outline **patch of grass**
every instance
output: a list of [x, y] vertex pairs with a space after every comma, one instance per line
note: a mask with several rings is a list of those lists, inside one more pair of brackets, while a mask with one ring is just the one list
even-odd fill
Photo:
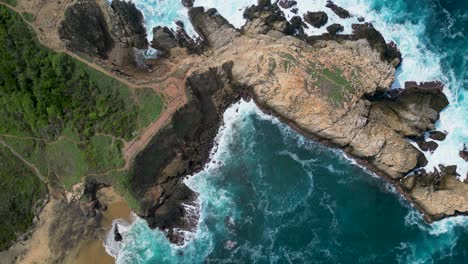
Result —
[[0, 0], [0, 1], [8, 4], [12, 6], [17, 6], [17, 2], [19, 1], [15, 0]]
[[37, 175], [20, 160], [15, 156], [6, 148], [0, 145], [0, 191], [0, 214], [1, 218], [0, 231], [0, 250], [7, 249], [16, 239], [18, 234], [23, 233], [29, 229], [32, 224], [35, 212], [35, 208], [40, 200], [44, 199], [47, 192], [45, 184], [41, 182]]
[[121, 149], [123, 145], [123, 141], [119, 140], [114, 141], [111, 137], [98, 135], [91, 138], [89, 142], [86, 146], [86, 160], [88, 167], [88, 173], [103, 173], [112, 169], [116, 169], [121, 167], [124, 165], [124, 161], [122, 157]]
[[282, 58], [287, 60], [291, 63], [297, 64], [297, 60], [292, 54], [284, 52], [280, 52], [278, 55]]
[[42, 175], [46, 177], [48, 175], [48, 171], [46, 158], [44, 154], [45, 144], [44, 140], [37, 140], [25, 138], [7, 137], [1, 137], [3, 141], [16, 151], [19, 155], [32, 164], [33, 164], [38, 168]]
[[114, 184], [113, 184], [117, 191], [125, 200], [129, 206], [131, 208], [141, 213], [141, 209], [140, 204], [138, 200], [133, 194], [131, 191], [131, 180], [128, 172], [121, 171], [123, 172], [116, 172], [113, 176], [112, 175]]
[[65, 139], [61, 139], [54, 143], [46, 146], [46, 150], [47, 160], [50, 171], [51, 180], [56, 179], [69, 191], [73, 185], [81, 181], [82, 177], [87, 174], [88, 168], [84, 147], [85, 146], [79, 146]]
[[349, 83], [349, 81], [344, 78], [341, 70], [336, 68], [332, 70], [324, 68], [321, 73], [318, 77], [317, 85], [320, 89], [324, 95], [326, 95], [330, 102], [336, 105], [342, 105], [346, 98], [346, 95], [355, 91], [354, 87]]
[[139, 106], [137, 126], [140, 129], [147, 127], [151, 123], [156, 120], [164, 109], [164, 104], [163, 100], [160, 95], [150, 88], [146, 88], [140, 89], [135, 90], [135, 95], [140, 104]]
[[268, 63], [269, 70], [270, 76], [276, 68], [277, 67], [276, 60], [273, 58], [269, 58]]
[[27, 21], [31, 23], [35, 21], [35, 16], [32, 14], [27, 12], [23, 12], [22, 14], [23, 18], [27, 20]]

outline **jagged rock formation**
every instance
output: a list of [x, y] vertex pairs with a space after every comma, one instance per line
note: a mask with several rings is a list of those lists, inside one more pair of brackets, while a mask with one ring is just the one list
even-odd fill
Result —
[[328, 21], [328, 17], [326, 13], [322, 11], [317, 11], [319, 12], [308, 12], [305, 14], [304, 15], [304, 20], [309, 24], [316, 28], [319, 28], [325, 25]]
[[164, 55], [169, 54], [171, 49], [178, 47], [186, 48], [190, 53], [200, 53], [203, 49], [203, 43], [197, 40], [192, 39], [185, 30], [182, 22], [178, 21], [178, 28], [174, 31], [166, 27], [158, 26], [153, 29], [153, 39], [151, 43], [152, 47], [158, 50]]
[[203, 165], [208, 161], [208, 154], [213, 146], [213, 139], [217, 132], [224, 111], [230, 104], [239, 99], [241, 89], [231, 82], [232, 77], [231, 72], [232, 63], [227, 62], [218, 68], [211, 68], [207, 71], [199, 74], [194, 74], [187, 79], [187, 91], [190, 97], [189, 102], [174, 115], [169, 126], [164, 129], [155, 136], [146, 149], [136, 156], [132, 170], [132, 188], [140, 201], [142, 213], [147, 220], [150, 227], [164, 230], [169, 229], [167, 236], [174, 243], [181, 243], [182, 237], [173, 232], [173, 228], [191, 229], [195, 225], [193, 217], [189, 217], [182, 204], [189, 204], [193, 202], [196, 196], [189, 188], [182, 183], [182, 178], [202, 169]]
[[85, 53], [94, 56], [106, 57], [107, 52], [112, 48], [113, 44], [104, 15], [100, 8], [94, 0], [80, 0], [68, 8], [65, 13], [64, 18], [59, 29], [59, 36], [63, 41], [67, 49], [72, 50], [70, 51]]
[[113, 0], [111, 4], [106, 8], [110, 18], [108, 22], [110, 30], [115, 39], [119, 42], [122, 47], [134, 47], [140, 49], [146, 49], [148, 45], [146, 38], [146, 30], [143, 24], [143, 15], [136, 7], [134, 3], [121, 0]]
[[[257, 6], [246, 13], [251, 20], [243, 29], [242, 34], [233, 28], [212, 9], [204, 13], [202, 8], [193, 9], [189, 12], [195, 27], [211, 49], [211, 56], [221, 64], [227, 61], [233, 61], [232, 81], [249, 87], [248, 91], [262, 109], [277, 116], [305, 135], [325, 143], [340, 147], [364, 165], [383, 176], [398, 188], [402, 178], [416, 168], [426, 164], [425, 156], [406, 139], [409, 137], [420, 137], [424, 131], [433, 130], [440, 111], [448, 102], [439, 83], [407, 83], [404, 90], [388, 90], [392, 83], [396, 64], [393, 60], [398, 59], [399, 53], [394, 45], [382, 43], [383, 38], [370, 24], [355, 26], [356, 35], [337, 39], [315, 39], [310, 43], [285, 35], [272, 27], [274, 13], [265, 8], [260, 12]], [[435, 219], [441, 215], [450, 215], [450, 211], [436, 213], [432, 211], [428, 213]], [[406, 195], [419, 206], [421, 197]], [[262, 22], [261, 12], [269, 11]], [[449, 206], [438, 210], [450, 210]]]
[[330, 8], [333, 12], [341, 18], [343, 19], [350, 18], [351, 16], [351, 14], [345, 9], [341, 7], [336, 5], [333, 1], [327, 1], [326, 7]]
[[344, 27], [342, 25], [338, 24], [337, 25], [336, 23], [331, 25], [326, 28], [328, 33], [332, 35], [336, 35], [337, 33], [342, 32], [344, 31]]

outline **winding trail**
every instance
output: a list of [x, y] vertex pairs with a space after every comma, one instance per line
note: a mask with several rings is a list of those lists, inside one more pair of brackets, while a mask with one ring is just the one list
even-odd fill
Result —
[[[187, 98], [185, 94], [185, 76], [180, 78], [168, 77], [170, 72], [158, 78], [152, 80], [143, 84], [137, 84], [113, 72], [106, 69], [98, 64], [91, 62], [76, 54], [67, 50], [54, 48], [47, 44], [40, 38], [41, 32], [35, 25], [27, 20], [19, 9], [9, 4], [0, 1], [0, 4], [16, 12], [23, 20], [35, 33], [39, 42], [44, 46], [51, 48], [57, 52], [61, 52], [70, 56], [91, 68], [126, 85], [130, 89], [150, 88], [162, 95], [164, 102], [165, 108], [160, 114], [158, 118], [149, 125], [135, 138], [128, 142], [125, 142], [123, 150], [123, 155], [125, 162], [124, 168], [128, 169], [135, 155], [147, 145], [153, 136], [157, 134], [159, 130], [163, 127], [174, 113], [187, 102]], [[163, 85], [175, 84], [177, 91], [175, 95], [173, 91], [166, 91]], [[3, 140], [1, 144], [6, 144]]]
[[6, 143], [2, 140], [0, 138], [0, 144], [4, 146], [5, 148], [9, 149], [9, 151], [19, 159], [26, 165], [31, 168], [34, 172], [44, 183], [48, 184], [48, 179], [42, 175], [40, 171], [36, 166], [29, 162], [25, 159], [11, 147]]

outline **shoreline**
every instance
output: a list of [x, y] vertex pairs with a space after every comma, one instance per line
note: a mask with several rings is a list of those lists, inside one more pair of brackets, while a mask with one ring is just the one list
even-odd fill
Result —
[[[424, 220], [429, 224], [431, 224], [437, 221], [452, 217], [461, 216], [468, 216], [468, 212], [456, 212], [452, 215], [432, 215], [426, 212], [426, 210], [404, 190], [402, 185], [398, 182], [403, 178], [396, 179], [396, 180], [389, 175], [379, 169], [368, 162], [368, 160], [362, 159], [355, 157], [344, 148], [340, 147], [340, 146], [318, 136], [305, 131], [291, 121], [274, 112], [266, 107], [264, 107], [260, 104], [249, 94], [250, 97], [258, 108], [265, 114], [272, 116], [278, 119], [281, 123], [285, 124], [292, 129], [304, 137], [326, 147], [340, 149], [346, 157], [356, 162], [361, 167], [368, 170], [370, 172], [383, 179], [393, 187], [401, 195], [420, 213], [422, 214]], [[413, 170], [419, 169], [417, 167]]]

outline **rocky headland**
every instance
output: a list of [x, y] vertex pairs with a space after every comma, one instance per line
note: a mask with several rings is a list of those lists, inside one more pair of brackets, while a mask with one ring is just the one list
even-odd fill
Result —
[[[390, 90], [395, 74], [395, 69], [401, 62], [401, 55], [394, 43], [386, 43], [381, 34], [369, 23], [353, 25], [353, 35], [327, 34], [309, 37], [300, 32], [303, 26], [322, 26], [326, 17], [319, 13], [307, 13], [303, 20], [299, 17], [292, 23], [285, 18], [278, 6], [267, 1], [259, 1], [258, 5], [246, 9], [244, 16], [249, 22], [240, 30], [235, 28], [215, 10], [192, 6], [189, 11], [190, 20], [202, 39], [190, 45], [204, 46], [191, 64], [186, 76], [187, 103], [175, 113], [171, 120], [134, 159], [131, 166], [132, 188], [141, 205], [140, 215], [147, 219], [150, 226], [166, 230], [176, 228], [191, 229], [195, 221], [187, 216], [183, 205], [195, 202], [196, 194], [183, 184], [184, 177], [200, 170], [208, 160], [224, 109], [241, 97], [252, 98], [262, 110], [276, 116], [307, 137], [343, 150], [361, 164], [387, 180], [423, 213], [428, 221], [468, 212], [467, 194], [468, 186], [456, 179], [456, 170], [450, 172], [426, 173], [417, 169], [426, 165], [425, 155], [411, 141], [424, 142], [423, 133], [434, 130], [440, 111], [449, 104], [440, 83], [406, 83], [404, 89]], [[173, 49], [185, 48], [176, 33], [167, 28], [156, 28], [152, 45], [170, 55]], [[345, 18], [350, 14], [330, 2], [328, 6]], [[169, 230], [168, 237], [175, 243], [182, 241]]]
[[[113, 67], [135, 65], [135, 52], [150, 45], [164, 52], [162, 57], [152, 61], [153, 65], [169, 59], [181, 73], [177, 78], [185, 84], [185, 101], [175, 112], [130, 159], [129, 173], [131, 177], [129, 190], [138, 201], [137, 213], [148, 221], [150, 227], [164, 230], [171, 242], [181, 244], [184, 238], [177, 233], [178, 229], [191, 230], [196, 227], [197, 215], [190, 215], [185, 206], [197, 203], [196, 194], [183, 183], [184, 178], [202, 169], [207, 162], [225, 109], [241, 98], [252, 99], [263, 111], [277, 117], [308, 138], [342, 150], [360, 164], [388, 181], [420, 211], [428, 222], [460, 214], [468, 214], [468, 184], [458, 181], [456, 167], [442, 166], [429, 172], [419, 169], [427, 164], [423, 151], [435, 148], [434, 141], [425, 141], [424, 133], [429, 132], [430, 138], [439, 141], [445, 138], [443, 132], [434, 131], [440, 111], [449, 104], [443, 92], [444, 86], [437, 81], [425, 83], [407, 82], [402, 89], [389, 89], [394, 81], [395, 70], [401, 63], [401, 55], [394, 43], [386, 43], [381, 34], [369, 23], [355, 24], [351, 35], [336, 35], [344, 28], [338, 24], [331, 25], [327, 34], [319, 36], [306, 36], [303, 29], [308, 26], [321, 27], [326, 23], [326, 15], [311, 11], [302, 18], [298, 16], [288, 21], [277, 4], [262, 0], [256, 5], [246, 9], [244, 16], [249, 22], [241, 29], [236, 29], [214, 9], [193, 7], [193, 1], [182, 1], [189, 10], [190, 21], [200, 36], [200, 40], [190, 40], [181, 26], [176, 31], [162, 27], [155, 28], [152, 43], [146, 42], [141, 13], [131, 4], [115, 0], [109, 5], [91, 0], [82, 0], [69, 6], [58, 30], [61, 39], [68, 50], [99, 58]], [[330, 2], [326, 5], [343, 18], [351, 17], [350, 12]], [[283, 8], [293, 8], [296, 1], [279, 1]], [[141, 77], [153, 73], [150, 68], [138, 68]], [[94, 180], [108, 184], [104, 176]], [[466, 149], [459, 154], [468, 156]]]

